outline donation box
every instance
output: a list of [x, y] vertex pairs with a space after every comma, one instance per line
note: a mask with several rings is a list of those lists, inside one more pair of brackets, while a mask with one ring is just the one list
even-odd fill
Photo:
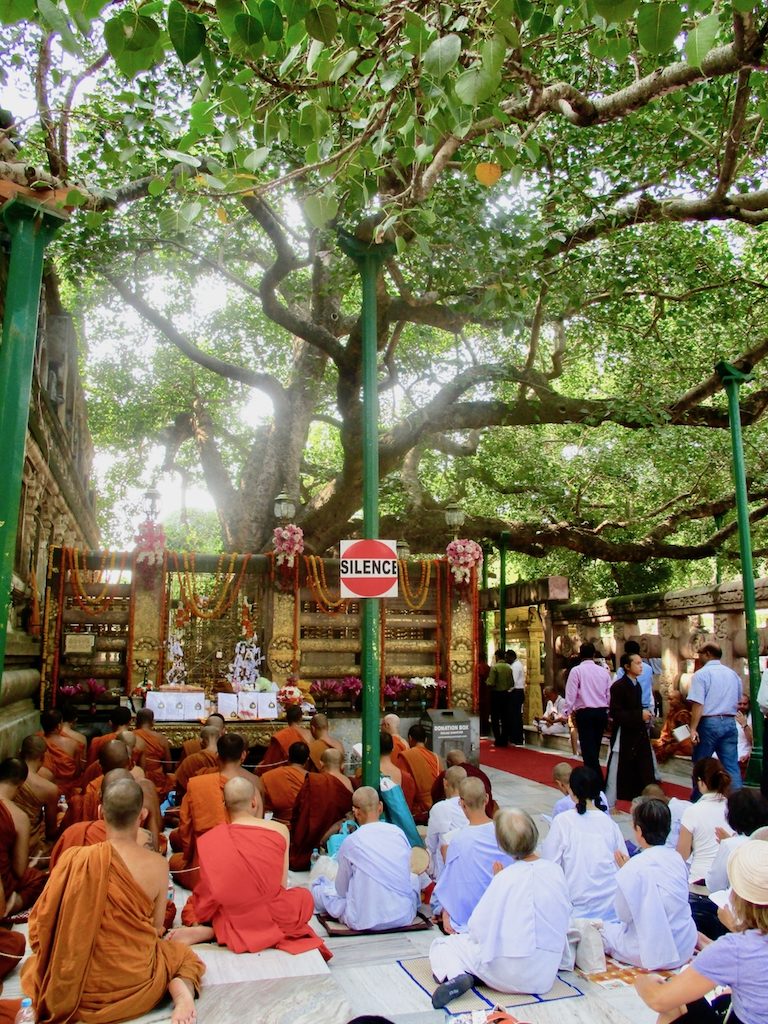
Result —
[[471, 749], [470, 726], [470, 717], [465, 711], [457, 709], [448, 709], [438, 710], [428, 709], [424, 713], [420, 721], [427, 733], [426, 746], [445, 761], [445, 754], [452, 749], [462, 749], [467, 759], [470, 760]]

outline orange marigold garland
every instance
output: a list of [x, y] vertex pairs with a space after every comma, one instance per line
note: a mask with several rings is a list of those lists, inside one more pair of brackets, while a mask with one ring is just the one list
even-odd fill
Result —
[[402, 559], [398, 559], [398, 573], [404, 602], [412, 611], [420, 611], [424, 606], [429, 594], [431, 570], [432, 560], [421, 560], [420, 565], [420, 581], [416, 594], [411, 588], [408, 573], [408, 563]]
[[347, 599], [341, 598], [337, 600], [332, 599], [328, 591], [323, 560], [317, 555], [303, 556], [307, 573], [307, 579], [314, 599], [322, 611], [332, 614], [338, 614], [346, 612], [348, 605]]

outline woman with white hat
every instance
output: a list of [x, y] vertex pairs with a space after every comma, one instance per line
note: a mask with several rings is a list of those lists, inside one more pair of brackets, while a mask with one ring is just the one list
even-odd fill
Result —
[[[728, 875], [731, 886], [730, 905], [722, 908], [721, 919], [731, 931], [705, 947], [686, 970], [668, 979], [652, 974], [636, 978], [635, 987], [648, 1006], [660, 1013], [659, 1024], [677, 1020], [684, 1024], [707, 1024], [723, 1019], [703, 997], [717, 986], [730, 986], [732, 1004], [728, 1024], [768, 1024], [768, 974], [765, 969], [768, 958], [768, 843], [750, 839], [736, 849], [728, 864]], [[717, 1000], [718, 1011], [723, 1007], [722, 998]]]

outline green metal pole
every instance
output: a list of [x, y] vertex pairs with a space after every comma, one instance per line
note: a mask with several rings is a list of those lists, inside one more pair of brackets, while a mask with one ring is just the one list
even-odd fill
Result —
[[749, 511], [739, 403], [739, 386], [752, 380], [752, 375], [742, 371], [727, 362], [719, 362], [714, 368], [721, 379], [727, 395], [732, 451], [732, 458], [739, 540], [747, 646], [747, 654], [753, 727], [753, 749], [747, 773], [747, 781], [752, 784], [760, 785], [763, 766], [763, 717], [757, 702], [757, 695], [760, 683], [759, 652], [759, 642], [757, 630], [753, 563], [750, 536]]
[[[379, 411], [377, 369], [378, 336], [376, 287], [379, 269], [383, 261], [394, 253], [395, 247], [390, 244], [368, 245], [346, 232], [339, 231], [339, 246], [356, 264], [362, 279], [362, 319], [363, 465], [363, 534], [365, 539], [377, 539], [379, 528], [379, 468], [378, 427]], [[363, 777], [363, 784], [378, 788], [380, 780], [380, 619], [379, 598], [364, 598], [362, 603], [361, 640]]]
[[36, 342], [41, 283], [45, 247], [66, 216], [27, 199], [15, 198], [4, 204], [1, 212], [11, 243], [0, 355], [0, 450], [2, 469], [2, 485], [0, 489], [0, 678], [3, 671], [6, 645], [8, 612], [18, 521], [27, 427]]
[[499, 554], [500, 552], [500, 575], [499, 598], [499, 648], [506, 650], [506, 567], [507, 543], [509, 536], [509, 532], [503, 531], [500, 535]]

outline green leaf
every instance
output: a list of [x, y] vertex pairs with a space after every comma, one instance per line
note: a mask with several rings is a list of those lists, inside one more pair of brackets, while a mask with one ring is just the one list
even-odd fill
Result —
[[281, 12], [278, 6], [271, 0], [262, 0], [260, 7], [260, 17], [266, 37], [273, 41], [278, 41], [282, 39], [283, 35], [283, 21]]
[[304, 210], [311, 223], [317, 228], [321, 228], [329, 221], [335, 217], [339, 208], [338, 200], [332, 197], [318, 195], [314, 195], [306, 198], [303, 203]]
[[303, 20], [310, 7], [308, 0], [284, 0], [282, 5], [284, 14], [289, 25], [294, 25]]
[[270, 153], [270, 147], [260, 147], [250, 152], [243, 161], [244, 168], [254, 173], [266, 160]]
[[338, 22], [334, 7], [329, 4], [321, 4], [320, 6], [309, 11], [306, 16], [305, 23], [308, 34], [313, 38], [324, 43], [331, 43], [338, 30]]
[[442, 78], [457, 62], [460, 56], [462, 47], [461, 39], [456, 33], [451, 33], [435, 40], [431, 43], [424, 54], [423, 67], [425, 72], [438, 79]]
[[200, 160], [190, 154], [177, 150], [164, 148], [160, 150], [160, 154], [170, 159], [194, 168], [200, 167]]
[[235, 21], [238, 16], [242, 14], [243, 10], [240, 0], [216, 0], [216, 10], [222, 30], [228, 39], [236, 34]]
[[226, 112], [238, 117], [242, 120], [248, 117], [251, 111], [251, 102], [248, 93], [239, 86], [233, 83], [225, 83], [222, 87], [220, 92], [222, 107]]
[[597, 13], [605, 20], [608, 25], [621, 22], [630, 19], [633, 15], [638, 5], [638, 0], [593, 0], [594, 6]]
[[354, 49], [344, 54], [333, 68], [329, 76], [330, 81], [335, 82], [342, 78], [355, 64], [358, 58], [358, 51]]
[[503, 35], [497, 32], [489, 39], [484, 42], [481, 48], [482, 66], [490, 75], [496, 75], [500, 73], [502, 69], [506, 55], [507, 45]]
[[182, 64], [186, 65], [196, 58], [202, 50], [206, 36], [206, 29], [201, 17], [189, 11], [177, 0], [171, 0], [168, 10], [168, 16], [167, 21], [170, 40]]
[[253, 46], [259, 43], [263, 37], [264, 33], [262, 24], [258, 19], [249, 14], [242, 13], [235, 16], [235, 28], [237, 36], [249, 47]]
[[168, 184], [165, 178], [158, 177], [151, 181], [148, 186], [148, 192], [150, 196], [156, 197], [166, 190]]
[[129, 51], [140, 51], [152, 49], [159, 39], [161, 34], [160, 29], [156, 22], [152, 19], [133, 11], [125, 11], [119, 16], [124, 37], [124, 48]]
[[753, 11], [755, 7], [755, 3], [754, 0], [731, 0], [732, 6], [735, 10], [743, 13], [747, 13]]
[[38, 0], [38, 10], [45, 24], [53, 31], [58, 33], [61, 39], [62, 46], [72, 55], [77, 56], [82, 52], [79, 44], [72, 31], [67, 15], [50, 0]]
[[652, 54], [661, 54], [670, 50], [680, 30], [683, 20], [683, 12], [676, 3], [667, 2], [645, 4], [640, 8], [637, 19], [638, 38], [641, 46], [648, 52]]
[[713, 47], [719, 28], [719, 18], [717, 13], [713, 12], [702, 19], [688, 34], [685, 46], [686, 59], [691, 66], [699, 67], [706, 55]]
[[474, 107], [488, 99], [498, 87], [500, 80], [499, 75], [492, 75], [484, 67], [471, 69], [461, 74], [456, 81], [455, 86], [456, 94], [460, 101], [466, 105]]
[[23, 20], [34, 20], [35, 6], [33, 0], [0, 0], [0, 22], [7, 24], [11, 24]]

